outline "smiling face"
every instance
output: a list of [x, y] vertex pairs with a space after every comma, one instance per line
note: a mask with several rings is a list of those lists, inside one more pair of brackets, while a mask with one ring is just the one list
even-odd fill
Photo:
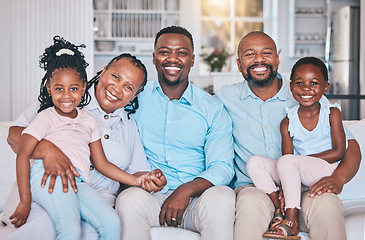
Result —
[[312, 106], [317, 103], [318, 103], [321, 98], [323, 94], [327, 93], [329, 89], [329, 83], [325, 79], [321, 70], [319, 67], [312, 64], [303, 64], [298, 67], [293, 74], [290, 85], [293, 96], [302, 106]]
[[190, 41], [188, 37], [182, 34], [174, 33], [165, 33], [158, 38], [153, 55], [153, 63], [155, 66], [158, 73], [158, 78], [161, 85], [169, 85], [171, 86], [178, 85], [183, 82], [187, 84], [188, 80], [188, 75], [192, 66], [194, 65], [194, 58], [193, 49]]
[[108, 113], [112, 113], [118, 109], [123, 108], [131, 102], [136, 96], [141, 87], [144, 80], [144, 72], [127, 59], [123, 58], [110, 65], [108, 69], [104, 68], [104, 69], [100, 75], [99, 82], [96, 89], [95, 96], [100, 106], [104, 112]]
[[56, 69], [52, 74], [52, 76], [46, 84], [47, 90], [52, 99], [52, 101], [58, 114], [67, 117], [74, 118], [77, 116], [77, 112], [75, 108], [78, 106], [85, 91], [86, 84], [82, 80], [79, 73], [73, 69]]
[[245, 79], [252, 85], [258, 87], [264, 87], [269, 85], [275, 80], [279, 62], [279, 58], [277, 54], [276, 46], [272, 39], [268, 36], [262, 33], [254, 33], [249, 35], [248, 35], [240, 42], [239, 47], [239, 55], [237, 60], [237, 64], [240, 71]]

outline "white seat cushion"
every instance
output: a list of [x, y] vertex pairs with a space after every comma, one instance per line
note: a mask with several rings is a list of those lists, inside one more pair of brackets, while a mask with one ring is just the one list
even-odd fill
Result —
[[172, 240], [170, 239], [177, 240], [200, 240], [200, 234], [187, 230], [181, 228], [167, 227], [152, 227], [151, 230], [151, 239], [154, 240]]

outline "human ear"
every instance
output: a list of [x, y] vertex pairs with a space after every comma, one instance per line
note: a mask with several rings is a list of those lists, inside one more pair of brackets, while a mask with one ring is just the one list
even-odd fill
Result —
[[328, 83], [325, 83], [323, 94], [324, 94], [328, 93], [330, 86], [331, 85], [327, 82]]
[[47, 93], [48, 91], [49, 96], [51, 96], [50, 86], [48, 80], [45, 85], [46, 85]]
[[84, 95], [86, 88], [86, 84], [84, 81], [82, 88], [82, 95]]
[[139, 93], [137, 93], [131, 100], [130, 102], [134, 101], [134, 99], [138, 97]]
[[242, 73], [241, 65], [240, 60], [238, 57], [236, 61], [237, 63], [238, 70]]

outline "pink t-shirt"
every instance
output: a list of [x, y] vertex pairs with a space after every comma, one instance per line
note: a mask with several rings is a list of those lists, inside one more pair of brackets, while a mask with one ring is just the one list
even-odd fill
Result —
[[85, 182], [89, 182], [90, 154], [89, 143], [96, 141], [100, 138], [100, 133], [96, 122], [92, 115], [82, 110], [78, 109], [77, 108], [78, 114], [76, 118], [63, 117], [56, 112], [54, 106], [40, 112], [27, 128], [23, 129], [23, 134], [26, 133], [31, 135], [40, 141], [40, 140], [45, 139], [55, 144], [71, 161], [74, 166], [82, 172]]

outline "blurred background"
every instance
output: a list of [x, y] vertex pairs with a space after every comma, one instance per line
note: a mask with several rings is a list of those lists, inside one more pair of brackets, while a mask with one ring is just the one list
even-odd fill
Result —
[[306, 56], [315, 56], [325, 60], [330, 70], [331, 92], [327, 95], [331, 100], [341, 103], [344, 119], [360, 119], [365, 117], [365, 77], [364, 73], [365, 39], [365, 9], [360, 7], [365, 5], [365, 0], [181, 0], [19, 0], [0, 0], [1, 48], [0, 62], [2, 77], [0, 84], [2, 91], [0, 98], [2, 103], [0, 120], [13, 120], [37, 98], [40, 81], [44, 73], [38, 66], [39, 57], [47, 46], [51, 45], [53, 35], [60, 35], [75, 43], [83, 43], [88, 47], [83, 51], [89, 64], [88, 71], [89, 78], [104, 67], [111, 58], [123, 52], [129, 52], [143, 61], [147, 68], [149, 80], [156, 80], [156, 72], [152, 63], [152, 56], [154, 36], [163, 27], [177, 24], [186, 28], [192, 33], [195, 46], [195, 64], [190, 73], [190, 80], [198, 86], [212, 94], [225, 85], [239, 82], [243, 80], [236, 67], [237, 46], [241, 38], [250, 31], [257, 30], [263, 31], [270, 35], [276, 42], [280, 55], [279, 72], [288, 79], [292, 65], [300, 58]]

